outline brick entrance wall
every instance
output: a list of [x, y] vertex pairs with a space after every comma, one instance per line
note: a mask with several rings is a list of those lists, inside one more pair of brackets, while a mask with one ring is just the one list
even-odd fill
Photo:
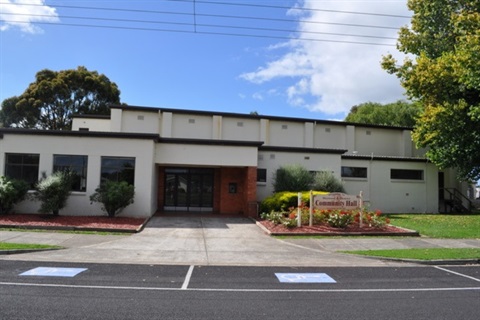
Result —
[[[213, 211], [222, 214], [239, 214], [256, 218], [257, 214], [256, 191], [257, 167], [224, 167], [214, 169], [214, 188]], [[159, 210], [162, 210], [164, 206], [165, 171], [164, 167], [159, 167], [158, 172], [157, 205]], [[236, 192], [233, 194], [229, 188], [231, 183], [236, 185]]]
[[[256, 217], [256, 167], [246, 167], [241, 168], [223, 168], [219, 169], [219, 184], [217, 188], [221, 188], [218, 193], [219, 197], [219, 212], [227, 214], [240, 214], [248, 216]], [[232, 184], [236, 186], [236, 192], [233, 193], [230, 187]]]

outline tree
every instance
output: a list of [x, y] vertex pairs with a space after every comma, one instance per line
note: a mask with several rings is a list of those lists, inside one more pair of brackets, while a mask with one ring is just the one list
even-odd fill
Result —
[[0, 110], [0, 121], [6, 127], [36, 128], [58, 130], [70, 130], [73, 114], [109, 114], [108, 104], [120, 104], [120, 92], [116, 84], [110, 81], [106, 76], [95, 71], [89, 71], [83, 66], [76, 69], [54, 71], [46, 69], [36, 73], [35, 82], [31, 83], [21, 96], [7, 99], [2, 102], [2, 110]]
[[134, 186], [124, 181], [116, 182], [118, 181], [107, 180], [98, 187], [95, 191], [95, 193], [90, 196], [90, 202], [98, 202], [102, 204], [102, 210], [107, 212], [108, 216], [113, 218], [124, 208], [133, 203], [134, 203]]
[[310, 190], [313, 180], [313, 176], [306, 168], [302, 166], [297, 164], [288, 165], [281, 167], [276, 171], [273, 184], [275, 192], [287, 191], [296, 192]]
[[315, 173], [313, 181], [312, 189], [314, 190], [328, 192], [339, 192], [344, 193], [345, 191], [342, 181], [335, 177], [331, 171], [319, 171]]
[[412, 136], [417, 146], [427, 148], [427, 157], [441, 168], [456, 168], [460, 177], [466, 180], [478, 180], [480, 176], [480, 11], [480, 0], [408, 0], [408, 6], [413, 13], [410, 27], [403, 27], [400, 31], [397, 46], [400, 51], [415, 57], [407, 57], [400, 65], [390, 54], [383, 58], [382, 67], [399, 78], [409, 97], [420, 101], [424, 107]]
[[345, 119], [344, 121], [367, 124], [373, 124], [393, 126], [410, 127], [414, 127], [417, 118], [421, 111], [421, 105], [417, 102], [411, 103], [399, 100], [399, 101], [392, 103], [383, 105], [379, 103], [369, 102], [358, 105], [351, 108], [350, 112]]

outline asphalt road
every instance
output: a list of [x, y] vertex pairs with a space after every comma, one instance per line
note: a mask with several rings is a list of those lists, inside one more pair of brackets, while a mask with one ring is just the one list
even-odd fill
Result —
[[[333, 267], [227, 267], [101, 264], [61, 263], [25, 261], [0, 261], [0, 319], [209, 319], [403, 319], [477, 319], [480, 311], [480, 266]], [[315, 283], [298, 283], [310, 281]]]

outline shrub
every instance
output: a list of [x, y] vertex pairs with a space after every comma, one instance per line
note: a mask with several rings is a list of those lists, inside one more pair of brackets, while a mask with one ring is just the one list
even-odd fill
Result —
[[23, 200], [27, 193], [29, 188], [29, 184], [22, 180], [10, 179], [4, 176], [0, 176], [0, 214], [8, 214], [12, 209], [15, 204]]
[[[260, 212], [282, 211], [286, 211], [293, 207], [297, 207], [298, 203], [298, 192], [278, 192], [266, 198], [261, 202], [260, 207]], [[304, 206], [309, 206], [310, 197], [309, 195], [310, 191], [302, 191], [302, 202]], [[314, 195], [323, 194], [327, 194], [327, 192], [321, 192], [313, 191]]]
[[329, 171], [317, 171], [314, 177], [312, 189], [321, 191], [330, 192], [340, 192], [344, 193], [345, 191], [344, 187], [341, 181], [333, 175], [333, 173]]
[[115, 217], [121, 210], [134, 202], [134, 186], [129, 184], [124, 181], [119, 182], [107, 180], [107, 181], [101, 184], [90, 197], [90, 202], [98, 202], [102, 204], [102, 210], [107, 212], [109, 217]]
[[312, 174], [304, 167], [300, 165], [287, 165], [278, 169], [277, 170], [274, 177], [274, 192], [280, 192], [285, 191], [298, 192], [304, 190], [309, 190], [312, 184], [313, 180]]
[[59, 211], [66, 206], [66, 203], [71, 192], [72, 178], [72, 173], [62, 171], [58, 171], [47, 177], [44, 176], [36, 185], [36, 191], [34, 195], [35, 199], [40, 201], [41, 205], [39, 211], [42, 213], [53, 213], [53, 215], [59, 215]]
[[332, 227], [340, 228], [344, 228], [346, 227], [354, 221], [354, 213], [351, 211], [337, 210], [333, 210], [328, 213], [327, 223]]

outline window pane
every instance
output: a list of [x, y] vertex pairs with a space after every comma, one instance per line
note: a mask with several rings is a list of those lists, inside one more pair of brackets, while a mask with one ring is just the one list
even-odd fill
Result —
[[267, 180], [267, 169], [262, 169], [258, 168], [257, 171], [257, 182], [266, 182]]
[[367, 178], [367, 168], [365, 167], [356, 167], [342, 166], [341, 169], [341, 175], [342, 177], [353, 178]]
[[418, 170], [398, 169], [391, 169], [391, 179], [395, 179], [414, 180], [423, 180], [423, 170]]
[[111, 157], [102, 157], [101, 164], [101, 176], [102, 180], [125, 181], [132, 185], [134, 184], [135, 164], [135, 158]]
[[53, 171], [67, 171], [73, 174], [72, 190], [77, 191], [86, 191], [86, 182], [87, 174], [88, 158], [87, 156], [77, 155], [54, 155], [54, 166]]
[[14, 179], [23, 180], [30, 184], [31, 188], [33, 189], [38, 180], [39, 166], [39, 154], [6, 154], [5, 175], [9, 178]]

